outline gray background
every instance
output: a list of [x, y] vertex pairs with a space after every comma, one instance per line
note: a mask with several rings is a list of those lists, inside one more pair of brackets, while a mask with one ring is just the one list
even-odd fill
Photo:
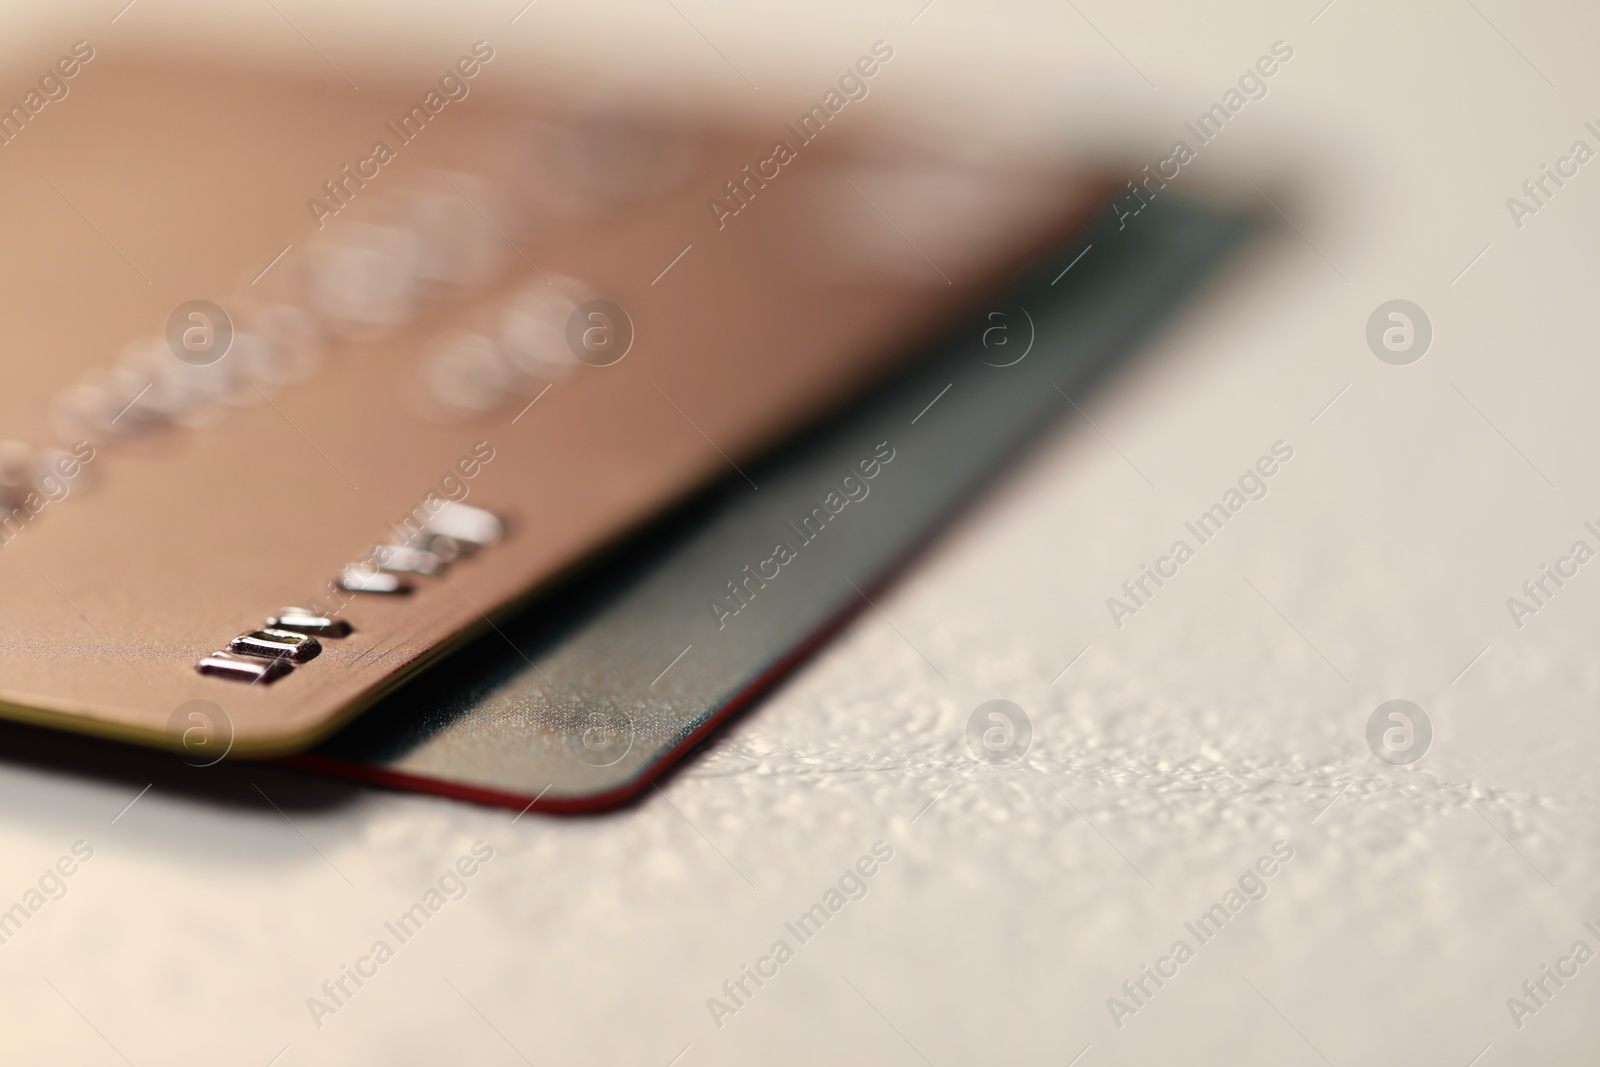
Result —
[[[1144, 5], [804, 4], [763, 12], [708, 0], [602, 6], [541, 0], [510, 26], [520, 2], [412, 14], [282, 3], [283, 12], [352, 71], [387, 49], [432, 70], [438, 41], [493, 34], [522, 64], [669, 89], [710, 110], [756, 108], [732, 63], [770, 94], [813, 97], [877, 37], [898, 49], [873, 98], [955, 153], [1013, 138], [1099, 162], [1151, 162], [1277, 38], [1297, 56], [1174, 183], [1188, 193], [1256, 206], [1281, 220], [1080, 416], [1075, 413], [840, 639], [645, 804], [601, 820], [553, 820], [378, 792], [329, 813], [228, 810], [154, 789], [121, 815], [136, 788], [0, 764], [0, 901], [14, 900], [77, 838], [96, 856], [0, 955], [2, 1055], [11, 1062], [256, 1064], [584, 1062], [651, 1065], [762, 1062], [1435, 1064], [1592, 1063], [1600, 964], [1591, 963], [1518, 1031], [1504, 1002], [1597, 922], [1594, 764], [1600, 564], [1591, 564], [1518, 631], [1504, 601], [1600, 518], [1593, 448], [1592, 248], [1600, 186], [1591, 164], [1519, 231], [1504, 202], [1565, 151], [1596, 111], [1592, 10], [1473, 2]], [[7, 61], [34, 64], [77, 36], [319, 63], [268, 7], [230, 13], [143, 0], [109, 27], [116, 5], [7, 18]], [[1296, 457], [1133, 621], [1116, 630], [1103, 602], [1279, 438]], [[319, 1031], [304, 1002], [480, 837], [496, 858]], [[896, 858], [738, 1014], [715, 1027], [705, 1002], [881, 838]], [[1138, 1014], [1116, 1028], [1105, 1004], [1280, 838], [1296, 858]], [[1036, 740], [1023, 763], [995, 769], [967, 756], [963, 734], [972, 708], [999, 697], [1027, 709]], [[1371, 709], [1394, 697], [1416, 701], [1433, 719], [1433, 750], [1410, 768], [1379, 764], [1363, 739]], [[1433, 349], [1410, 367], [1380, 363], [1363, 341], [1370, 311], [1395, 297], [1416, 301], [1433, 319]]]

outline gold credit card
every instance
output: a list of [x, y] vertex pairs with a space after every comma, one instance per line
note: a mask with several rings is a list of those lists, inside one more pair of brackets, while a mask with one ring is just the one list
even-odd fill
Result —
[[893, 369], [916, 344], [1072, 229], [1097, 202], [1097, 187], [1034, 159], [977, 160], [894, 137], [852, 90], [892, 70], [892, 47], [874, 47], [842, 92], [823, 85], [813, 108], [731, 129], [639, 101], [567, 102], [489, 91], [502, 60], [486, 42], [464, 42], [425, 84], [350, 86], [262, 70], [181, 69], [65, 41], [43, 75], [1, 84], [0, 203], [5, 384], [0, 409], [0, 715], [170, 746], [181, 745], [189, 701], [208, 701], [226, 711], [236, 755], [281, 753], [310, 745], [428, 662], [686, 493], [728, 473]]

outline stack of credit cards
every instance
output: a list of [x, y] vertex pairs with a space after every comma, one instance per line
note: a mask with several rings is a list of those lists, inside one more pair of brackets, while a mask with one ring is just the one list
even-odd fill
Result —
[[[1125, 227], [1102, 210], [1106, 186], [1044, 159], [952, 157], [879, 128], [731, 128], [636, 103], [558, 103], [492, 93], [494, 48], [472, 41], [434, 86], [375, 85], [349, 96], [263, 69], [208, 74], [206, 95], [173, 66], [73, 51], [71, 94], [14, 131], [0, 185], [17, 255], [6, 264], [8, 390], [0, 408], [0, 716], [175, 751], [192, 762], [272, 757], [360, 778], [506, 804], [585, 809], [625, 799], [857, 611], [894, 566], [1101, 367], [1222, 257], [1240, 232], [1237, 220], [1162, 202]], [[204, 154], [185, 138], [209, 130]]]

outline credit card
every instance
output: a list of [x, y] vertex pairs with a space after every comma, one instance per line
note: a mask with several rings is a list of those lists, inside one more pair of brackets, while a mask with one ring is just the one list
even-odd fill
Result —
[[742, 465], [903, 364], [926, 339], [1084, 221], [1100, 188], [1058, 165], [1025, 158], [966, 159], [898, 141], [868, 115], [820, 106], [783, 122], [730, 129], [633, 101], [557, 103], [494, 89], [504, 61], [482, 40], [440, 51], [439, 75], [424, 83], [361, 86], [246, 67], [183, 69], [104, 54], [83, 41], [64, 44], [45, 77], [0, 88], [17, 105], [0, 116], [0, 216], [10, 240], [0, 266], [7, 386], [0, 411], [0, 716], [182, 749], [196, 700], [226, 712], [234, 755], [270, 756], [306, 747], [653, 515]]
[[1227, 257], [1247, 232], [1246, 219], [1163, 200], [1126, 228], [1108, 212], [1098, 226], [1056, 249], [1019, 288], [991, 300], [928, 355], [880, 388], [657, 524], [564, 593], [485, 635], [309, 753], [291, 758], [293, 766], [516, 808], [586, 812], [622, 802], [641, 790], [857, 613], [871, 612], [879, 588], [960, 504], [989, 483], [998, 466], [1072, 406], [1095, 377], [1157, 325]]

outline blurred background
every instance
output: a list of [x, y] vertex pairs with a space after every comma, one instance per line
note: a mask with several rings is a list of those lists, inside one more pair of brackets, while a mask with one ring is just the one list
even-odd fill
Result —
[[[206, 798], [10, 759], [0, 763], [0, 902], [19, 898], [81, 840], [92, 850], [59, 898], [0, 948], [0, 1024], [15, 1062], [102, 1063], [1007, 1063], [1589, 1063], [1600, 981], [1587, 956], [1600, 951], [1595, 748], [1600, 582], [1581, 567], [1525, 616], [1510, 603], [1600, 524], [1591, 294], [1600, 190], [1574, 143], [1598, 152], [1591, 8], [1469, 0], [1390, 7], [1354, 0], [1286, 4], [926, 3], [739, 6], [715, 0], [332, 6], [274, 0], [236, 6], [116, 1], [6, 12], [0, 48], [7, 92], [21, 92], [71, 42], [188, 67], [289, 71], [331, 94], [428, 83], [473, 40], [491, 41], [498, 58], [473, 88], [487, 100], [625, 101], [760, 129], [806, 108], [879, 39], [896, 50], [865, 103], [875, 123], [954, 158], [1033, 152], [1091, 173], [1134, 178], [1235, 89], [1246, 99], [1162, 193], [1251, 212], [1264, 223], [1250, 244], [1079, 412], [1065, 408], [1058, 428], [815, 660], [635, 807], [601, 818], [550, 819], [395, 793], [355, 792], [287, 814], [250, 798]], [[1107, 604], [1280, 441], [1293, 453], [1254, 500], [1129, 619]], [[461, 894], [325, 1014], [311, 1006], [465, 856], [479, 861]], [[1024, 708], [1034, 735], [1026, 759], [995, 768], [969, 757], [968, 717], [995, 698]], [[1386, 763], [1369, 725], [1387, 701], [1402, 700], [1422, 753]], [[1432, 335], [1421, 355], [1381, 343], [1395, 300]], [[803, 942], [786, 928], [834, 890], [857, 896]], [[861, 894], [839, 883], [866, 856], [877, 863]], [[1264, 56], [1280, 58], [1272, 76], [1240, 83]], [[29, 249], [10, 246], [6, 270], [25, 270]], [[1221, 902], [1226, 924], [1189, 929]]]

